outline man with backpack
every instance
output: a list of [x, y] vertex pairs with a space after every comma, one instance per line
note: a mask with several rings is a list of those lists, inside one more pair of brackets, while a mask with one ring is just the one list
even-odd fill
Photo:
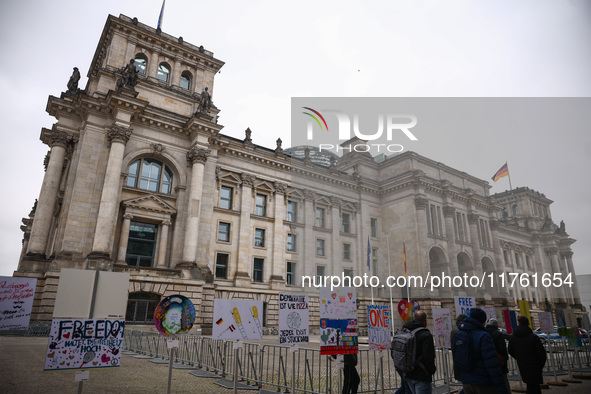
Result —
[[405, 381], [413, 394], [432, 394], [432, 388], [431, 384], [432, 376], [436, 372], [435, 360], [435, 353], [433, 337], [429, 330], [426, 328], [427, 322], [427, 314], [423, 311], [419, 311], [415, 313], [415, 319], [404, 324], [403, 329], [394, 336], [392, 343], [391, 353], [396, 369], [402, 373]]
[[507, 389], [493, 339], [484, 327], [486, 320], [486, 314], [481, 308], [471, 308], [470, 316], [461, 322], [452, 342], [452, 351], [454, 358], [454, 365], [458, 367], [465, 394], [507, 394]]

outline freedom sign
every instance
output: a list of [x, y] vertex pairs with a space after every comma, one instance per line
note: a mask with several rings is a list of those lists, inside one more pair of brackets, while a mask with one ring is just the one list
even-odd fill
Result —
[[390, 312], [388, 306], [380, 305], [367, 305], [368, 315], [368, 328], [369, 350], [388, 350], [390, 347]]
[[300, 294], [280, 293], [279, 298], [279, 344], [305, 344], [309, 343], [309, 303], [307, 294]]

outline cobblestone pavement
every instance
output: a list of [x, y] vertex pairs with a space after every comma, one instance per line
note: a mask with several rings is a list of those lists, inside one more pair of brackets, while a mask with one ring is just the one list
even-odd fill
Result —
[[[74, 381], [75, 370], [57, 371], [43, 371], [45, 354], [47, 347], [47, 338], [0, 336], [0, 394], [31, 394], [38, 393], [47, 394], [78, 393], [78, 383]], [[146, 359], [139, 359], [131, 355], [123, 354], [120, 368], [90, 369], [90, 379], [83, 383], [83, 393], [113, 393], [137, 394], [166, 393], [168, 372], [168, 364], [155, 364]], [[223, 388], [213, 383], [216, 378], [201, 378], [191, 375], [187, 369], [173, 369], [172, 382], [172, 393], [222, 393], [231, 394], [233, 390]], [[552, 386], [542, 392], [550, 394], [591, 394], [591, 380], [583, 380], [582, 383], [570, 383], [565, 387]], [[239, 393], [256, 393], [256, 390], [238, 390]], [[518, 382], [511, 382], [513, 388], [519, 387]], [[560, 381], [567, 376], [558, 377]], [[545, 380], [554, 380], [552, 376]]]

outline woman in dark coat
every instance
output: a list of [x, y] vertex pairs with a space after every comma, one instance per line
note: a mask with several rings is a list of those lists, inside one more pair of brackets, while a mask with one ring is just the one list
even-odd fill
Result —
[[527, 317], [521, 316], [518, 320], [519, 326], [515, 329], [511, 339], [509, 341], [508, 351], [511, 356], [517, 360], [518, 366], [522, 379], [527, 385], [527, 394], [540, 394], [541, 390], [540, 386], [543, 382], [543, 377], [542, 373], [546, 360], [546, 352], [538, 336], [534, 334], [529, 325], [529, 321]]

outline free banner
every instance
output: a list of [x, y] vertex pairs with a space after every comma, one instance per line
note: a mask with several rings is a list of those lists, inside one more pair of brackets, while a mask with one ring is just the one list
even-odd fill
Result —
[[44, 370], [57, 370], [87, 368], [119, 367], [121, 359], [121, 348], [125, 324], [124, 320], [92, 319], [53, 319], [46, 354]]
[[247, 300], [223, 299], [214, 299], [214, 311], [212, 337], [214, 339], [238, 340], [255, 339], [262, 339], [262, 323], [263, 301]]
[[441, 348], [451, 347], [451, 332], [452, 328], [451, 319], [451, 312], [449, 308], [433, 308], [432, 311], [434, 323], [435, 341], [436, 347]]
[[369, 350], [388, 350], [390, 347], [390, 312], [388, 306], [380, 305], [367, 305], [368, 315], [368, 328]]
[[308, 295], [304, 294], [300, 294], [280, 293], [279, 298], [279, 344], [305, 344], [309, 343], [309, 306]]
[[23, 330], [28, 329], [36, 285], [36, 278], [0, 277], [0, 330]]
[[356, 354], [358, 350], [357, 302], [356, 295], [356, 289], [353, 287], [340, 287], [331, 289], [325, 287], [320, 289], [319, 293], [320, 303], [321, 355], [344, 354]]
[[455, 296], [454, 298], [455, 302], [455, 306], [456, 318], [461, 314], [470, 315], [470, 308], [476, 308], [476, 301], [475, 297], [463, 297]]

